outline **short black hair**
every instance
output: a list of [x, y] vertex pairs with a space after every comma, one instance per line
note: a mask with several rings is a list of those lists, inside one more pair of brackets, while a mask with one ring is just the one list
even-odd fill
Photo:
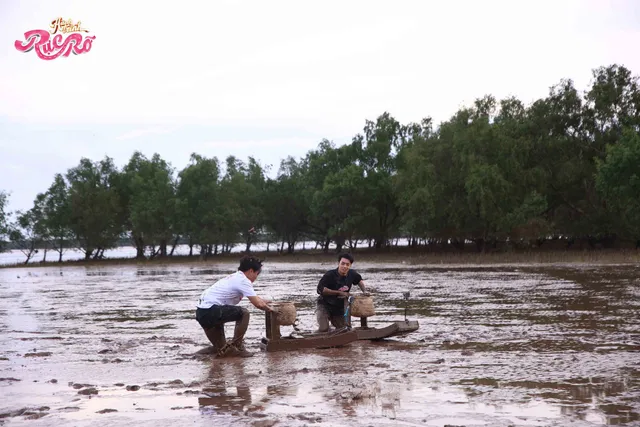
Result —
[[257, 272], [261, 270], [262, 266], [262, 261], [256, 257], [245, 255], [240, 260], [240, 264], [238, 270], [244, 272], [246, 272], [252, 269]]
[[354, 260], [353, 256], [351, 254], [347, 253], [342, 253], [338, 255], [338, 261], [339, 261], [343, 258], [348, 259], [353, 265]]

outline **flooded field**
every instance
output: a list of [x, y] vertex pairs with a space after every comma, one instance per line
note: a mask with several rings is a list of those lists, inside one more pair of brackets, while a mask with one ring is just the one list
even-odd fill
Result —
[[[0, 423], [9, 426], [174, 426], [354, 426], [549, 426], [640, 425], [640, 265], [475, 266], [424, 266], [356, 262], [354, 266], [375, 291], [377, 316], [370, 318], [370, 327], [404, 319], [405, 302], [401, 294], [409, 289], [408, 318], [420, 321], [420, 329], [409, 336], [378, 342], [360, 341], [342, 348], [275, 353], [260, 352], [259, 342], [264, 333], [264, 314], [253, 308], [247, 343], [256, 356], [248, 359], [212, 359], [192, 356], [209, 343], [193, 316], [198, 295], [215, 280], [237, 269], [237, 264], [141, 266], [15, 268], [0, 271]], [[316, 329], [314, 313], [315, 287], [322, 273], [334, 264], [268, 263], [254, 286], [259, 295], [275, 300], [296, 300], [301, 330]], [[293, 331], [292, 327], [282, 327], [283, 335]]]

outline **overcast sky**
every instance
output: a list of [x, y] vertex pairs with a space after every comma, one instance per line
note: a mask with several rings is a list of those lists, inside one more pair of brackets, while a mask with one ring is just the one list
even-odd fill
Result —
[[[640, 74], [640, 0], [401, 1], [299, 1], [178, 1], [0, 0], [0, 189], [11, 192], [9, 209], [29, 209], [36, 194], [47, 189], [56, 173], [64, 173], [84, 156], [98, 161], [108, 154], [122, 167], [136, 149], [150, 156], [156, 152], [178, 169], [185, 167], [191, 152], [223, 159], [232, 153], [245, 161], [250, 154], [277, 170], [280, 160], [289, 155], [301, 158], [324, 138], [344, 145], [370, 121], [387, 110], [403, 124], [431, 116], [438, 123], [477, 98], [489, 93], [499, 98], [513, 95], [528, 103], [547, 94], [549, 86], [571, 77], [581, 89], [588, 87], [592, 68], [619, 63]], [[13, 46], [28, 30], [45, 28], [57, 16], [79, 21], [97, 37], [89, 53], [44, 62], [32, 52], [20, 52]]]

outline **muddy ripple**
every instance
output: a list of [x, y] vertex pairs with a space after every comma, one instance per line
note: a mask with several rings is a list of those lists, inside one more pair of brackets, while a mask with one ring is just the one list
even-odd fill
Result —
[[[194, 302], [205, 287], [237, 268], [233, 263], [198, 268], [192, 265], [73, 267], [38, 269], [38, 275], [28, 275], [28, 269], [0, 270], [0, 389], [7, 398], [0, 403], [0, 424], [27, 421], [31, 425], [120, 425], [132, 422], [156, 427], [180, 424], [258, 425], [426, 425], [543, 426], [640, 425], [640, 277], [638, 266], [529, 266], [471, 267], [356, 264], [357, 269], [375, 290], [377, 315], [369, 320], [370, 326], [381, 326], [405, 316], [420, 321], [420, 330], [405, 337], [381, 342], [357, 342], [345, 348], [278, 353], [261, 353], [257, 344], [264, 333], [264, 314], [254, 309], [247, 337], [248, 348], [257, 353], [254, 358], [218, 360], [196, 352], [209, 345], [193, 317]], [[296, 301], [300, 330], [315, 329], [314, 303], [316, 283], [322, 273], [334, 265], [268, 263], [255, 286], [259, 294], [276, 301]], [[282, 327], [283, 334], [292, 333], [292, 327]], [[410, 291], [408, 302], [401, 294]]]

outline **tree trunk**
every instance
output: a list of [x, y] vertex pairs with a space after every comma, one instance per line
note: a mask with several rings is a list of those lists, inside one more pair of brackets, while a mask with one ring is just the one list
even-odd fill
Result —
[[136, 247], [136, 258], [139, 259], [144, 259], [145, 257], [145, 247], [143, 238], [140, 236], [138, 236], [134, 238], [134, 242]]
[[41, 262], [46, 263], [47, 247], [47, 245], [45, 244], [43, 257], [43, 261]]
[[176, 237], [173, 242], [171, 250], [169, 254], [169, 256], [173, 256], [173, 254], [179, 240], [180, 236], [176, 236]]
[[145, 257], [145, 247], [143, 239], [140, 237], [136, 237], [134, 240], [136, 247], [136, 258], [139, 259], [144, 259]]
[[58, 262], [60, 263], [62, 262], [63, 248], [63, 242], [64, 240], [61, 236], [58, 248], [55, 250], [57, 250], [59, 254], [59, 258]]
[[324, 253], [328, 253], [329, 246], [331, 239], [328, 237], [327, 237], [323, 245], [323, 251]]

